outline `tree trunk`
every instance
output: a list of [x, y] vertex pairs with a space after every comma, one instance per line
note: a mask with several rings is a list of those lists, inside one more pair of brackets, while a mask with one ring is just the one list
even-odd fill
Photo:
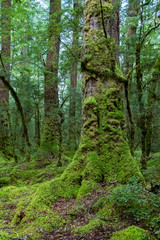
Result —
[[35, 104], [35, 137], [38, 148], [40, 145], [40, 134], [41, 136], [40, 131], [40, 124], [41, 126], [40, 121], [40, 112], [39, 105], [36, 101]]
[[60, 36], [60, 25], [59, 27], [60, 20], [60, 16], [61, 4], [60, 0], [50, 0], [50, 12], [49, 35], [49, 40], [48, 45], [46, 65], [45, 78], [44, 100], [45, 108], [45, 118], [43, 132], [41, 142], [40, 150], [50, 158], [58, 158], [59, 152], [59, 111], [58, 88], [58, 66], [59, 58]]
[[[1, 3], [1, 26], [2, 30], [1, 45], [1, 56], [3, 60], [4, 66], [2, 66], [2, 68], [5, 72], [6, 77], [7, 81], [9, 81], [10, 69], [10, 44], [11, 40], [10, 33], [10, 16], [11, 4], [11, 0], [2, 0]], [[8, 89], [4, 85], [3, 81], [0, 81], [0, 106], [1, 110], [0, 119], [0, 146], [1, 150], [5, 152], [5, 154], [8, 154], [9, 149], [8, 148], [10, 143], [9, 142], [9, 126], [8, 119], [7, 114], [8, 116], [9, 93]]]
[[[73, 191], [78, 198], [80, 198], [97, 187], [97, 183], [105, 180], [109, 182], [116, 180], [119, 182], [127, 182], [130, 177], [134, 175], [142, 176], [141, 175], [136, 162], [131, 155], [128, 144], [123, 135], [123, 131], [121, 127], [124, 123], [124, 116], [122, 110], [121, 95], [124, 78], [119, 73], [115, 59], [115, 54], [112, 48], [114, 45], [114, 41], [106, 32], [102, 21], [106, 22], [112, 15], [112, 4], [107, 1], [103, 1], [103, 5], [97, 0], [91, 0], [85, 3], [84, 27], [83, 38], [83, 60], [82, 64], [83, 78], [83, 95], [84, 99], [83, 106], [83, 125], [81, 141], [78, 151], [76, 153], [72, 162], [62, 175], [61, 180], [65, 188], [69, 185], [70, 191]], [[103, 10], [103, 20], [102, 17], [102, 8]]]
[[155, 91], [157, 86], [158, 80], [160, 76], [160, 57], [159, 57], [156, 62], [152, 76], [152, 80], [151, 85], [148, 90], [147, 107], [146, 125], [147, 132], [146, 135], [146, 157], [148, 158], [150, 154], [151, 150], [153, 135], [153, 112], [155, 101]]
[[143, 100], [142, 80], [141, 60], [141, 46], [138, 44], [136, 48], [136, 73], [137, 89], [138, 95], [139, 113], [139, 124], [141, 132], [141, 145], [142, 153], [141, 160], [142, 168], [145, 169], [146, 167], [147, 162], [146, 161], [146, 137], [147, 133], [146, 124], [146, 117], [145, 108]]
[[124, 72], [127, 78], [127, 80], [124, 85], [125, 96], [126, 100], [127, 117], [126, 121], [127, 129], [127, 136], [128, 136], [131, 153], [134, 156], [135, 135], [135, 124], [133, 119], [132, 108], [131, 110], [130, 96], [132, 80], [133, 64], [134, 61], [132, 51], [131, 51], [135, 36], [136, 36], [136, 32], [138, 23], [133, 25], [132, 23], [132, 19], [133, 17], [137, 17], [139, 10], [139, 2], [138, 4], [131, 0], [129, 0], [128, 3], [128, 12], [127, 16], [131, 19], [131, 24], [129, 21], [127, 25], [127, 30], [126, 43], [127, 49], [124, 62]]
[[75, 57], [72, 57], [71, 66], [70, 86], [70, 96], [69, 115], [69, 143], [70, 149], [76, 150], [77, 148], [77, 144], [76, 137], [77, 139], [76, 132], [77, 132], [76, 129], [77, 128], [76, 121], [76, 110], [77, 92], [77, 76], [78, 58], [78, 53], [79, 47], [78, 43], [79, 25], [79, 21], [78, 21], [80, 17], [78, 12], [77, 10], [78, 6], [79, 6], [77, 2], [74, 2], [74, 11], [73, 30], [72, 49], [73, 52]]
[[8, 81], [9, 80], [6, 80], [4, 76], [0, 76], [0, 80], [2, 81], [4, 85], [10, 92], [15, 101], [16, 105], [21, 117], [24, 133], [25, 139], [26, 139], [26, 143], [28, 147], [27, 151], [28, 151], [31, 145], [29, 138], [27, 124], [26, 126], [26, 121], [23, 109], [21, 103], [17, 94]]

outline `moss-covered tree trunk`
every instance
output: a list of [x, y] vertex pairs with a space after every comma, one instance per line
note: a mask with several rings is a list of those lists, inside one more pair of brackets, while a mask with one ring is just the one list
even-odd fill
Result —
[[72, 186], [78, 187], [80, 185], [78, 189], [78, 197], [80, 197], [96, 187], [98, 182], [105, 180], [108, 182], [116, 180], [119, 182], [126, 182], [132, 175], [141, 175], [138, 168], [137, 164], [131, 155], [128, 143], [125, 139], [123, 133], [124, 118], [122, 110], [121, 96], [122, 88], [122, 82], [125, 81], [116, 65], [114, 50], [114, 40], [105, 32], [109, 32], [103, 27], [107, 27], [106, 20], [111, 17], [114, 10], [112, 4], [107, 1], [105, 1], [101, 4], [99, 0], [86, 0], [85, 5], [84, 25], [83, 36], [83, 60], [82, 64], [83, 78], [83, 95], [84, 99], [83, 108], [83, 127], [81, 140], [79, 148], [76, 153], [72, 162], [62, 175], [61, 179]]
[[59, 58], [60, 36], [60, 25], [59, 27], [60, 20], [61, 0], [50, 0], [50, 11], [49, 34], [48, 45], [46, 65], [45, 78], [44, 102], [45, 104], [45, 119], [40, 149], [45, 155], [45, 159], [48, 158], [52, 159], [54, 158], [58, 158], [59, 148], [59, 133], [60, 129], [59, 122], [59, 111], [58, 88], [58, 66]]
[[[11, 0], [2, 0], [1, 3], [1, 28], [2, 32], [1, 43], [1, 56], [3, 60], [3, 67], [1, 61], [1, 69], [6, 72], [5, 73], [7, 81], [9, 81], [10, 67], [10, 44], [11, 40], [10, 33], [10, 16], [11, 4]], [[9, 92], [2, 81], [0, 81], [0, 149], [6, 153], [7, 153], [7, 149], [9, 144], [9, 128], [8, 117]]]

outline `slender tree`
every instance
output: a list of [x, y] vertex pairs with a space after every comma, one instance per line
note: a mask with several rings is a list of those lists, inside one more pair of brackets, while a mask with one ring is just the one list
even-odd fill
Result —
[[129, 141], [130, 148], [132, 155], [134, 155], [135, 137], [135, 125], [132, 112], [130, 100], [131, 96], [130, 95], [131, 91], [132, 79], [134, 62], [134, 58], [132, 52], [133, 47], [133, 43], [135, 40], [136, 36], [136, 32], [138, 24], [137, 20], [133, 25], [132, 22], [132, 18], [136, 18], [138, 16], [139, 12], [139, 1], [138, 4], [134, 1], [133, 0], [129, 0], [128, 3], [127, 20], [130, 19], [128, 23], [127, 24], [127, 30], [125, 40], [126, 38], [126, 50], [124, 64], [124, 74], [126, 75], [127, 81], [126, 80], [124, 84], [126, 103], [126, 107], [127, 111], [126, 115], [127, 129], [127, 133]]
[[77, 136], [76, 132], [77, 134], [76, 127], [77, 129], [76, 120], [76, 110], [77, 92], [77, 74], [78, 62], [79, 46], [78, 42], [79, 28], [79, 24], [80, 16], [79, 11], [78, 9], [79, 5], [77, 1], [74, 1], [73, 6], [74, 10], [73, 25], [73, 29], [72, 46], [72, 50], [74, 54], [71, 59], [71, 66], [70, 85], [70, 96], [69, 115], [69, 141], [70, 148], [75, 149], [77, 148], [77, 142], [76, 140]]
[[142, 50], [146, 40], [151, 33], [157, 29], [160, 25], [159, 21], [157, 21], [157, 17], [155, 15], [155, 19], [153, 25], [153, 26], [146, 30], [144, 28], [144, 15], [143, 17], [144, 7], [143, 2], [142, 2], [140, 14], [140, 21], [139, 38], [137, 43], [136, 46], [135, 56], [136, 60], [136, 78], [138, 99], [139, 111], [139, 124], [141, 132], [141, 147], [142, 151], [141, 162], [143, 168], [145, 169], [147, 164], [147, 135], [146, 116], [146, 108], [144, 100], [143, 81], [144, 76], [142, 68]]
[[154, 106], [156, 101], [155, 96], [156, 96], [155, 94], [158, 83], [158, 82], [160, 75], [160, 56], [158, 56], [158, 58], [155, 64], [155, 66], [153, 70], [152, 76], [152, 80], [151, 85], [150, 85], [148, 90], [147, 105], [146, 123], [146, 127], [147, 131], [146, 136], [146, 157], [149, 157], [151, 150], [153, 138], [153, 121], [154, 113], [153, 115]]

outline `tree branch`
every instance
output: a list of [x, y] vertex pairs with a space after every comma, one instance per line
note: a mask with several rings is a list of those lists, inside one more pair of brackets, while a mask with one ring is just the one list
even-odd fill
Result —
[[158, 24], [149, 30], [145, 35], [142, 40], [140, 44], [140, 46], [141, 48], [146, 38], [150, 35], [153, 30], [157, 29], [160, 25], [160, 23]]
[[[28, 147], [32, 146], [31, 145], [29, 138], [28, 131], [27, 127], [24, 113], [21, 103], [17, 94], [14, 89], [10, 84], [8, 80], [6, 80], [5, 76], [0, 76], [0, 78], [4, 85], [10, 92], [15, 101], [16, 105], [21, 117], [22, 123], [24, 129], [24, 133], [26, 141]], [[6, 73], [6, 72], [2, 58], [1, 53], [0, 55], [0, 59], [2, 66], [4, 72]]]
[[105, 26], [104, 18], [103, 9], [102, 0], [100, 0], [101, 13], [102, 19], [102, 24], [105, 37], [106, 39], [107, 37], [107, 32]]
[[79, 62], [80, 62], [78, 58], [76, 57], [72, 51], [67, 45], [68, 44], [64, 43], [59, 37], [60, 42], [68, 49], [73, 57]]

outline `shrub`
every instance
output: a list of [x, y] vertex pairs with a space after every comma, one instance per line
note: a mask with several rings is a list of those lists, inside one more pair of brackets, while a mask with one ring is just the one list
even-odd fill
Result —
[[153, 193], [146, 191], [143, 187], [141, 183], [138, 183], [138, 179], [132, 178], [130, 182], [126, 185], [121, 185], [114, 189], [110, 197], [110, 199], [120, 213], [122, 213], [126, 215], [126, 217], [131, 218], [137, 221], [142, 220], [142, 219], [148, 221], [151, 217], [152, 214], [157, 212], [156, 211], [160, 205], [160, 197], [157, 195]]

